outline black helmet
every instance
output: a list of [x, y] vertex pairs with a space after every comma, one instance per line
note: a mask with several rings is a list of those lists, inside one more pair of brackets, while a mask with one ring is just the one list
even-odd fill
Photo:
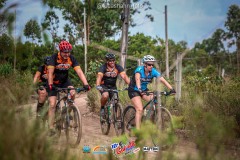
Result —
[[115, 61], [115, 55], [111, 53], [107, 53], [105, 57], [107, 60], [114, 59]]
[[47, 65], [48, 65], [49, 62], [51, 58], [50, 56], [46, 56], [44, 59], [44, 64]]

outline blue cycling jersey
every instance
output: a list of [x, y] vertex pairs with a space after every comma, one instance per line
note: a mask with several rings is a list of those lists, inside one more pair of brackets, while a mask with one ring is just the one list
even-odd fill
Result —
[[149, 83], [151, 83], [153, 78], [156, 77], [156, 78], [161, 76], [161, 74], [154, 68], [153, 67], [151, 73], [150, 71], [148, 75], [145, 75], [144, 68], [144, 66], [140, 66], [138, 67], [137, 67], [132, 78], [130, 85], [130, 87], [137, 91], [138, 91], [138, 89], [136, 85], [135, 76], [136, 73], [140, 73], [140, 76], [141, 88], [143, 91], [147, 89], [148, 82]]

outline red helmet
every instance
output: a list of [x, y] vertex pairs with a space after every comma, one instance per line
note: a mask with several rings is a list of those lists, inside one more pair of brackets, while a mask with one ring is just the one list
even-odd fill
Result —
[[59, 45], [59, 50], [62, 52], [71, 52], [72, 50], [72, 45], [67, 41], [64, 40], [60, 42]]

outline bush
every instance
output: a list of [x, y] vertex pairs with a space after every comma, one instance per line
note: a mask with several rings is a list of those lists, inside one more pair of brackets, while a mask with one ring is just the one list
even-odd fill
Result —
[[4, 77], [9, 75], [13, 72], [13, 68], [12, 67], [9, 63], [4, 63], [6, 64], [0, 64], [0, 76], [4, 76]]

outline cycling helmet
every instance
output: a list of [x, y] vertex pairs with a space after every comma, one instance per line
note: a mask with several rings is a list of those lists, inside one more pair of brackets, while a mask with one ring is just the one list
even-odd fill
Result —
[[72, 45], [67, 41], [64, 40], [60, 42], [59, 45], [59, 50], [62, 52], [71, 52], [72, 50]]
[[105, 57], [107, 60], [114, 59], [115, 61], [115, 55], [111, 53], [107, 53]]
[[143, 57], [142, 61], [143, 63], [148, 62], [155, 62], [156, 60], [153, 56], [149, 55], [147, 55]]
[[44, 59], [44, 64], [47, 65], [48, 65], [49, 62], [51, 58], [50, 56], [46, 56]]

